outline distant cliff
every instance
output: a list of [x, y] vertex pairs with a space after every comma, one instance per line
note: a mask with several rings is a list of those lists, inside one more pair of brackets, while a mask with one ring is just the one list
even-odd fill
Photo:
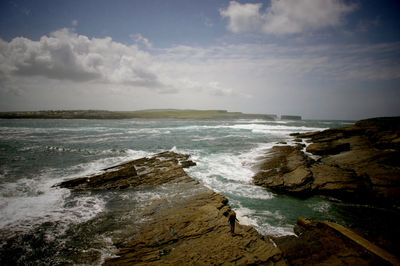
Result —
[[302, 117], [301, 116], [293, 115], [281, 115], [281, 120], [302, 120]]
[[96, 110], [59, 110], [37, 111], [9, 112], [0, 112], [0, 118], [7, 119], [131, 119], [135, 118], [148, 119], [253, 119], [274, 120], [278, 119], [276, 115], [257, 114], [246, 114], [239, 112], [229, 112], [225, 110], [190, 110], [168, 109], [155, 109], [151, 110], [131, 111], [118, 111]]

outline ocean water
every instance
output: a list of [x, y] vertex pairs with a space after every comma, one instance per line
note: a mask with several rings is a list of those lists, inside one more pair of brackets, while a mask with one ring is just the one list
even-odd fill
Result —
[[[100, 172], [104, 168], [166, 150], [172, 150], [191, 155], [197, 166], [187, 169], [188, 174], [215, 191], [226, 196], [237, 213], [240, 223], [254, 226], [260, 233], [277, 236], [293, 234], [293, 227], [298, 217], [309, 217], [335, 221], [367, 233], [372, 230], [386, 230], [400, 221], [397, 211], [345, 203], [320, 197], [302, 199], [276, 194], [252, 184], [255, 163], [273, 146], [282, 141], [293, 143], [290, 133], [315, 131], [335, 127], [351, 125], [352, 121], [274, 121], [252, 120], [209, 121], [187, 120], [29, 120], [0, 120], [0, 265], [24, 265], [99, 264], [117, 250], [112, 243], [125, 240], [139, 231], [140, 225], [148, 219], [143, 213], [152, 202], [178, 192], [167, 186], [144, 190], [133, 190], [98, 192], [78, 192], [52, 187], [61, 181]], [[376, 216], [391, 218], [377, 221]]]

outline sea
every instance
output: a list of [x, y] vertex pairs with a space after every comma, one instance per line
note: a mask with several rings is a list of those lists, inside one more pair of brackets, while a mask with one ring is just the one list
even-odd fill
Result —
[[275, 144], [285, 142], [294, 146], [294, 139], [288, 134], [296, 132], [308, 132], [352, 125], [355, 121], [335, 121], [313, 120], [290, 121], [240, 120], [151, 120], [129, 119], [125, 120], [35, 119], [20, 119], [12, 120], [0, 119], [0, 265], [98, 265], [117, 251], [116, 243], [126, 240], [138, 233], [138, 228], [149, 219], [144, 213], [147, 207], [155, 200], [162, 200], [177, 192], [166, 186], [154, 188], [117, 191], [72, 191], [54, 186], [62, 181], [84, 176], [101, 173], [103, 169], [131, 160], [170, 150], [190, 155], [197, 165], [185, 170], [189, 175], [213, 190], [227, 197], [241, 224], [252, 225], [260, 234], [276, 236], [292, 235], [298, 216], [334, 221], [367, 235], [378, 232], [388, 235], [400, 235], [397, 229], [400, 219], [398, 209], [377, 207], [367, 205], [346, 203], [336, 199], [323, 197], [299, 198], [275, 193], [253, 184], [252, 179], [256, 171], [255, 166]]

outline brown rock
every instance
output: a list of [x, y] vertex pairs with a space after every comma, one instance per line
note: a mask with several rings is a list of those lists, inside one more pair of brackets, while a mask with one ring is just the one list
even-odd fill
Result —
[[303, 218], [299, 218], [295, 227], [296, 236], [291, 236], [274, 238], [274, 242], [279, 246], [283, 253], [283, 255], [290, 265], [399, 265], [400, 262], [398, 258], [370, 242], [361, 236], [342, 226], [331, 222], [322, 222], [310, 219]]
[[103, 170], [104, 173], [97, 175], [84, 177], [66, 181], [59, 184], [60, 187], [78, 190], [98, 190], [121, 189], [133, 188], [140, 186], [153, 186], [172, 181], [179, 178], [186, 178], [187, 176], [183, 169], [197, 164], [189, 160], [188, 161], [189, 155], [178, 154], [173, 152], [162, 152], [150, 158], [142, 158], [108, 168]]
[[307, 168], [311, 160], [301, 152], [299, 148], [291, 146], [275, 146], [264, 161], [260, 165], [260, 170], [253, 178], [255, 184], [260, 185], [278, 190], [288, 191], [294, 193], [302, 193], [309, 190], [312, 179], [311, 171]]
[[265, 263], [284, 265], [280, 250], [274, 246], [269, 240], [259, 235], [257, 231], [251, 227], [237, 224], [235, 234], [231, 234], [228, 217], [224, 215], [227, 211], [226, 198], [209, 190], [203, 190], [199, 193], [195, 193], [189, 198], [180, 201], [173, 209], [160, 209], [149, 223], [142, 228], [140, 234], [133, 239], [122, 244], [116, 258], [108, 259], [104, 265], [186, 265], [191, 264], [210, 265], [233, 264], [243, 265], [256, 264], [267, 264]]
[[283, 176], [283, 182], [286, 187], [294, 192], [298, 192], [310, 189], [310, 184], [308, 183], [312, 180], [312, 176], [311, 171], [304, 167], [299, 167], [294, 170], [284, 175]]
[[188, 161], [183, 161], [179, 164], [183, 167], [181, 168], [188, 168], [192, 166], [196, 166], [196, 163], [190, 160], [186, 160]]
[[393, 204], [400, 204], [400, 148], [398, 139], [400, 138], [400, 117], [392, 118], [371, 119], [359, 121], [353, 126], [331, 129], [319, 132], [298, 133], [290, 135], [300, 138], [305, 138], [312, 142], [305, 151], [321, 156], [317, 163], [304, 157], [299, 147], [288, 148], [284, 146], [278, 147], [273, 147], [271, 153], [267, 154], [264, 162], [260, 167], [259, 171], [253, 179], [256, 184], [279, 191], [293, 193], [304, 192], [309, 195], [318, 194], [328, 195], [349, 200], [363, 200]]
[[162, 199], [153, 201], [150, 206], [143, 211], [146, 222], [120, 233], [117, 237], [113, 238], [114, 244], [119, 250], [115, 257], [106, 259], [104, 265], [219, 265], [223, 264], [254, 265], [286, 265], [279, 248], [275, 247], [267, 238], [259, 234], [254, 228], [237, 223], [234, 235], [230, 231], [230, 225], [227, 216], [231, 210], [225, 197], [212, 191], [190, 177], [185, 172], [182, 167], [195, 164], [188, 160], [189, 156], [166, 151], [149, 158], [143, 158], [105, 169], [105, 173], [90, 177], [79, 178], [63, 182], [60, 186], [80, 190], [100, 190], [145, 187], [162, 185], [168, 191]]
[[350, 150], [350, 145], [349, 143], [329, 142], [320, 142], [316, 143], [313, 143], [309, 145], [306, 149], [306, 151], [311, 153], [315, 155], [326, 155], [337, 154], [341, 152]]

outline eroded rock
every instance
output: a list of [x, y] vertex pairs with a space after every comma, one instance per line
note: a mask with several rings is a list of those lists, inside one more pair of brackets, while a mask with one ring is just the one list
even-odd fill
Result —
[[104, 169], [104, 173], [92, 176], [83, 177], [65, 181], [59, 184], [60, 187], [78, 190], [98, 190], [121, 189], [134, 188], [140, 186], [154, 186], [169, 182], [179, 178], [187, 178], [185, 171], [181, 168], [185, 168], [196, 165], [193, 161], [189, 160], [189, 155], [174, 153], [176, 152], [165, 152], [154, 155], [152, 158], [143, 158], [124, 163], [110, 168]]
[[353, 126], [331, 129], [319, 132], [299, 133], [291, 134], [296, 138], [304, 138], [307, 142], [311, 142], [305, 151], [321, 157], [318, 161], [304, 159], [301, 147], [291, 148], [285, 146], [273, 147], [272, 152], [265, 155], [265, 160], [260, 166], [259, 171], [254, 177], [254, 183], [277, 191], [293, 193], [300, 193], [308, 195], [321, 194], [328, 195], [349, 200], [365, 200], [400, 205], [400, 118], [391, 118], [371, 119], [359, 121]]
[[161, 209], [155, 213], [152, 221], [142, 228], [139, 236], [120, 245], [116, 258], [108, 259], [104, 265], [210, 265], [233, 264], [242, 265], [257, 264], [286, 265], [281, 255], [281, 251], [272, 244], [267, 237], [262, 236], [252, 227], [241, 225], [236, 226], [235, 234], [231, 234], [227, 216], [230, 208], [226, 205], [227, 201], [224, 197], [209, 190], [194, 194], [189, 198], [181, 201], [170, 209]]
[[256, 174], [253, 178], [255, 184], [282, 191], [288, 191], [294, 193], [302, 193], [309, 190], [312, 179], [311, 171], [307, 168], [313, 161], [303, 153], [302, 153], [299, 147], [287, 146], [274, 146], [268, 155], [268, 158], [262, 162], [259, 166], [261, 170]]
[[143, 213], [146, 222], [132, 230], [132, 234], [125, 232], [126, 238], [113, 238], [113, 244], [119, 249], [113, 258], [105, 259], [105, 265], [218, 265], [226, 264], [249, 265], [286, 265], [286, 260], [282, 258], [280, 249], [275, 246], [268, 237], [260, 235], [253, 227], [237, 224], [233, 235], [228, 220], [228, 216], [231, 210], [227, 198], [207, 188], [187, 175], [183, 168], [195, 164], [189, 160], [189, 156], [166, 151], [149, 158], [143, 158], [105, 169], [105, 173], [95, 176], [79, 178], [63, 182], [58, 186], [79, 190], [115, 190], [129, 188], [142, 188], [159, 186], [170, 193], [163, 194], [162, 198], [153, 200]]

